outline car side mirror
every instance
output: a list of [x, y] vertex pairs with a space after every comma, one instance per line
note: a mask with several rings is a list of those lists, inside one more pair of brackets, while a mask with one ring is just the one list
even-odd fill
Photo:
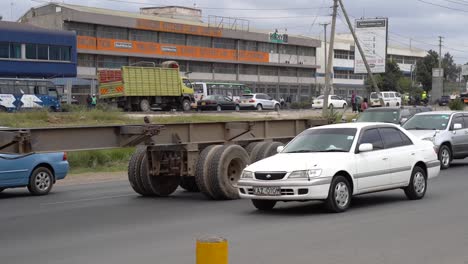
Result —
[[463, 128], [462, 124], [458, 123], [455, 123], [453, 127], [453, 130], [459, 130]]
[[373, 145], [369, 143], [365, 143], [360, 145], [359, 146], [359, 152], [368, 152], [373, 151]]
[[284, 149], [284, 146], [278, 146], [277, 149], [277, 153], [281, 153]]

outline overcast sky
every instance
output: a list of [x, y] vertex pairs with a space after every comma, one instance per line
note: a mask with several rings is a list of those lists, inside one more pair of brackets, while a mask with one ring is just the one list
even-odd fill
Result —
[[[409, 46], [411, 38], [412, 46], [427, 50], [432, 49], [438, 50], [438, 36], [444, 36], [444, 45], [443, 52], [450, 52], [459, 64], [468, 62], [468, 36], [466, 28], [468, 24], [468, 0], [343, 0], [349, 13], [352, 18], [367, 17], [389, 17], [389, 36], [391, 45]], [[298, 0], [292, 1], [274, 0], [145, 0], [56, 0], [63, 3], [75, 4], [137, 12], [140, 7], [150, 6], [173, 5], [196, 6], [202, 9], [204, 20], [207, 21], [209, 15], [244, 18], [249, 20], [250, 27], [266, 30], [273, 30], [277, 28], [281, 31], [287, 30], [288, 34], [301, 34], [315, 36], [323, 36], [323, 27], [318, 24], [331, 21], [331, 12], [332, 0]], [[16, 20], [30, 8], [45, 4], [47, 0], [0, 0], [0, 13], [4, 20]], [[349, 32], [345, 26], [343, 15], [338, 20], [337, 31], [341, 33]]]

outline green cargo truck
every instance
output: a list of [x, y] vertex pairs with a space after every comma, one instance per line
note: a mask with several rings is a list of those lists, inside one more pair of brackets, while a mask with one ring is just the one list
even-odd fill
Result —
[[166, 62], [160, 67], [147, 67], [123, 66], [120, 71], [114, 71], [104, 70], [99, 72], [99, 87], [100, 99], [111, 104], [116, 104], [118, 107], [128, 111], [172, 110], [177, 109], [185, 111], [189, 111], [194, 100], [192, 85], [188, 79], [180, 76], [178, 64], [175, 62]]

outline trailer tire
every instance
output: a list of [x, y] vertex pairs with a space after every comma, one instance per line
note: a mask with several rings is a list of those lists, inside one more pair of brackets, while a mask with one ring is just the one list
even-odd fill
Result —
[[250, 156], [250, 164], [252, 164], [262, 159], [263, 154], [263, 149], [265, 149], [268, 145], [270, 143], [266, 142], [256, 142], [258, 143], [254, 146], [249, 154]]
[[141, 162], [140, 171], [140, 175], [142, 179], [143, 183], [151, 189], [151, 194], [155, 196], [166, 197], [170, 195], [175, 192], [178, 187], [180, 183], [180, 176], [166, 176], [162, 175], [156, 176], [151, 176], [149, 173], [147, 157], [146, 152]]
[[226, 145], [216, 150], [210, 162], [210, 165], [208, 171], [208, 176], [209, 188], [213, 194], [213, 198], [216, 200], [229, 200], [238, 199], [239, 195], [237, 187], [237, 184], [241, 176], [243, 170], [249, 163], [249, 156], [245, 149], [238, 145]]
[[180, 180], [180, 187], [184, 189], [189, 192], [198, 192], [200, 191], [198, 187], [194, 176], [182, 176]]
[[191, 110], [191, 105], [190, 100], [186, 99], [185, 98], [182, 102], [182, 110], [185, 112], [187, 112]]
[[207, 147], [200, 153], [195, 172], [195, 180], [197, 185], [200, 190], [201, 194], [202, 193], [207, 197], [212, 199], [213, 197], [208, 187], [208, 179], [207, 174], [209, 163], [213, 155], [216, 151], [217, 149], [222, 147], [222, 145], [212, 145]]
[[259, 158], [260, 156], [260, 160], [270, 157], [277, 154], [277, 149], [279, 146], [283, 146], [285, 145], [279, 142], [271, 142], [273, 143], [268, 143], [264, 148], [260, 149], [258, 156]]
[[245, 148], [245, 149], [249, 155], [250, 156], [254, 148], [260, 143], [262, 142], [251, 142], [253, 143], [249, 143]]
[[134, 191], [139, 194], [143, 196], [147, 196], [151, 194], [143, 188], [143, 184], [140, 175], [140, 167], [141, 161], [144, 156], [146, 152], [146, 148], [137, 148], [135, 152], [131, 157], [128, 167], [128, 178], [131, 186]]
[[140, 111], [145, 112], [149, 112], [151, 110], [151, 106], [148, 100], [146, 99], [141, 99], [139, 103], [139, 105]]

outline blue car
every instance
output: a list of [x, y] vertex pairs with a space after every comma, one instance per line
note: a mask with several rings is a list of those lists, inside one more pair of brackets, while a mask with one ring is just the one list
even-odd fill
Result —
[[64, 179], [68, 172], [69, 166], [66, 153], [62, 152], [56, 153], [46, 153], [26, 155], [20, 155], [0, 154], [0, 192], [1, 192], [9, 188], [14, 188], [27, 187], [29, 191], [32, 195], [45, 195], [49, 193], [57, 180]]

